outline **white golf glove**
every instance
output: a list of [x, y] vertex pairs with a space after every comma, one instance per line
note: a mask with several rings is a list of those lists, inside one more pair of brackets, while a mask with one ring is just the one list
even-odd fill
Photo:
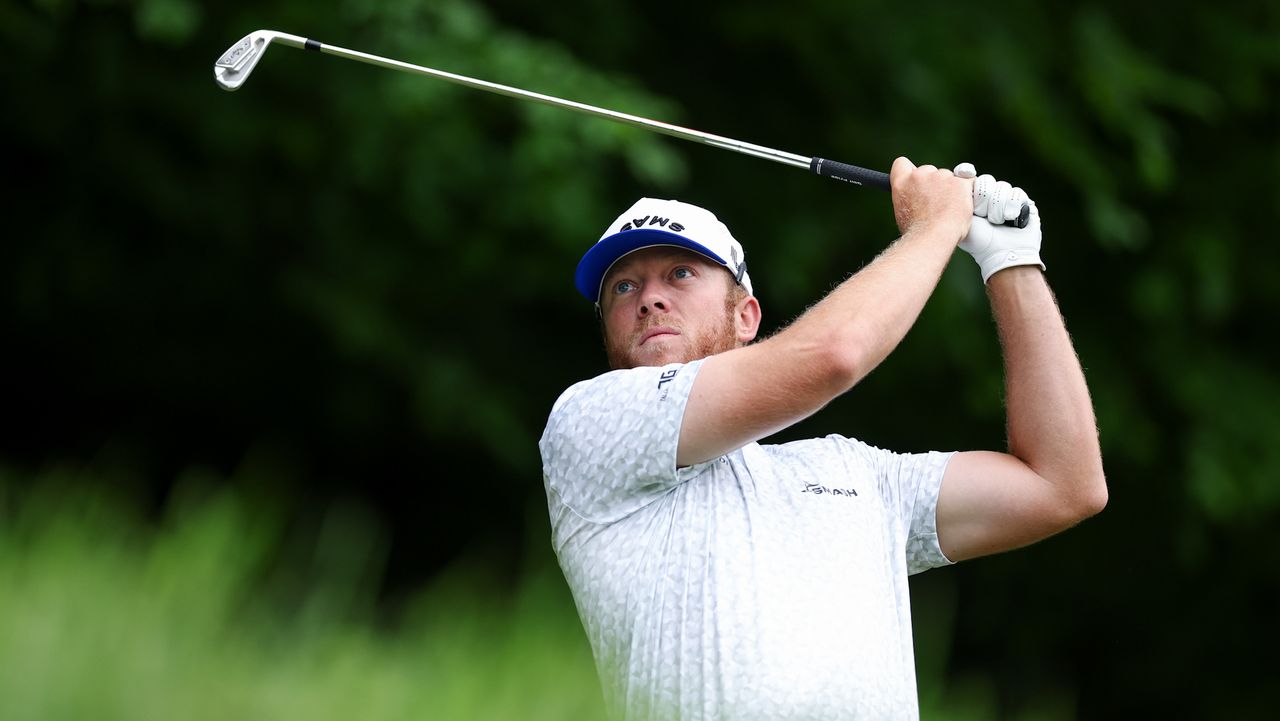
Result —
[[[1021, 188], [1012, 187], [1009, 183], [995, 180], [991, 175], [976, 176], [976, 170], [971, 163], [962, 163], [953, 170], [954, 174], [961, 178], [976, 178], [973, 189], [974, 216], [969, 233], [958, 246], [971, 255], [979, 265], [984, 283], [997, 272], [1006, 268], [1023, 265], [1037, 265], [1044, 271], [1045, 266], [1040, 257], [1041, 235], [1040, 218], [1035, 204]], [[1026, 228], [1020, 228], [1008, 223], [1017, 219], [1024, 203], [1030, 206], [1030, 215]]]

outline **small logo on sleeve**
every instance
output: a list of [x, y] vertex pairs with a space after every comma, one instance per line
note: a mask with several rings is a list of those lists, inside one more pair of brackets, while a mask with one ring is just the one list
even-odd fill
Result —
[[666, 399], [668, 395], [669, 389], [664, 389], [663, 386], [674, 379], [678, 373], [680, 369], [676, 368], [664, 372], [660, 375], [657, 386], [661, 393], [658, 400], [662, 401]]
[[854, 497], [858, 495], [855, 489], [851, 488], [833, 488], [814, 483], [806, 483], [802, 493], [811, 493], [815, 495], [824, 495]]

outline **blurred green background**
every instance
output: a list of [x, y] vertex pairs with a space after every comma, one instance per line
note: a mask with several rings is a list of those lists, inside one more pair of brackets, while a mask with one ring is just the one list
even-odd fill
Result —
[[[912, 580], [922, 714], [926, 719], [1273, 718], [1280, 576], [1272, 551], [1280, 512], [1280, 364], [1274, 340], [1279, 309], [1280, 4], [1258, 3], [1003, 3], [997, 10], [952, 4], [798, 0], [789, 4], [417, 1], [198, 3], [186, 0], [0, 2], [0, 134], [7, 177], [0, 262], [3, 432], [0, 436], [0, 719], [597, 718], [601, 707], [590, 654], [551, 552], [536, 443], [552, 401], [567, 385], [605, 369], [592, 311], [571, 288], [579, 254], [637, 196], [676, 197], [712, 208], [746, 245], [769, 332], [782, 326], [895, 237], [888, 195], [589, 118], [291, 49], [274, 48], [239, 93], [225, 94], [211, 79], [212, 61], [249, 30], [269, 28], [782, 148], [887, 170], [896, 155], [947, 166], [965, 160], [1028, 189], [1045, 218], [1044, 259], [1094, 392], [1112, 497], [1104, 514], [1033, 548], [924, 574]], [[916, 327], [895, 354], [858, 388], [783, 438], [839, 432], [897, 450], [1003, 447], [1000, 356], [977, 269], [959, 253]]]

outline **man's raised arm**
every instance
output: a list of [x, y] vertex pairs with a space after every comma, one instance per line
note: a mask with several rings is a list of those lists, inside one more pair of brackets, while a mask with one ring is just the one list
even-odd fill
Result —
[[982, 269], [997, 324], [1005, 362], [1008, 453], [974, 452], [956, 454], [948, 466], [939, 495], [937, 522], [939, 543], [945, 554], [955, 561], [1026, 545], [1069, 527], [1100, 511], [1106, 505], [1107, 493], [1094, 414], [1083, 372], [1061, 315], [1043, 273], [1039, 257], [1040, 219], [1033, 203], [1032, 222], [1024, 229], [992, 226], [978, 218], [962, 247], [972, 253]]
[[931, 166], [914, 167], [905, 157], [896, 159], [891, 174], [894, 207], [902, 237], [859, 272], [844, 282], [787, 328], [763, 342], [707, 357], [694, 383], [684, 415], [676, 462], [681, 467], [712, 459], [789, 426], [810, 415], [865, 377], [895, 348], [914, 323], [973, 217], [972, 182]]

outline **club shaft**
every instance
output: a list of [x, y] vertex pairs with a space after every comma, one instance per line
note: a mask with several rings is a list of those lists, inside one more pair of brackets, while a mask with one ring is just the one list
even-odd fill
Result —
[[322, 53], [381, 67], [427, 76], [475, 89], [545, 104], [644, 128], [667, 135], [801, 168], [810, 169], [812, 158], [674, 125], [637, 116], [465, 76], [340, 47], [294, 37], [280, 37], [276, 41], [294, 47], [316, 50]]
[[247, 36], [229, 49], [215, 64], [215, 79], [224, 89], [234, 90], [241, 86], [270, 43], [274, 43], [294, 48], [314, 51], [371, 65], [430, 77], [475, 89], [539, 103], [599, 117], [687, 140], [799, 168], [805, 168], [819, 175], [854, 184], [889, 190], [889, 174], [818, 157], [808, 157], [633, 115], [409, 63], [363, 52], [325, 44], [303, 37], [282, 32], [262, 30]]
[[[247, 36], [227, 50], [215, 63], [215, 79], [224, 89], [233, 90], [241, 86], [270, 43], [274, 42], [297, 49], [311, 50], [371, 65], [430, 77], [479, 90], [544, 104], [639, 127], [667, 135], [799, 168], [806, 168], [819, 175], [858, 185], [890, 190], [889, 177], [886, 173], [827, 159], [804, 156], [624, 113], [392, 59], [323, 43], [310, 39], [282, 32], [262, 30]], [[1030, 205], [1024, 202], [1017, 217], [1009, 222], [1020, 228], [1025, 227], [1030, 219]]]
[[[265, 51], [267, 46], [273, 42], [297, 49], [311, 50], [371, 65], [430, 77], [479, 90], [535, 102], [612, 120], [671, 136], [795, 167], [806, 168], [817, 174], [852, 184], [890, 190], [889, 177], [887, 173], [817, 157], [804, 156], [624, 113], [392, 59], [323, 43], [295, 35], [274, 31], [262, 30], [247, 36], [227, 50], [215, 63], [214, 71], [215, 79], [225, 90], [234, 90], [241, 86]], [[1025, 227], [1030, 219], [1030, 205], [1024, 202], [1016, 219], [1009, 222], [1020, 228]]]

